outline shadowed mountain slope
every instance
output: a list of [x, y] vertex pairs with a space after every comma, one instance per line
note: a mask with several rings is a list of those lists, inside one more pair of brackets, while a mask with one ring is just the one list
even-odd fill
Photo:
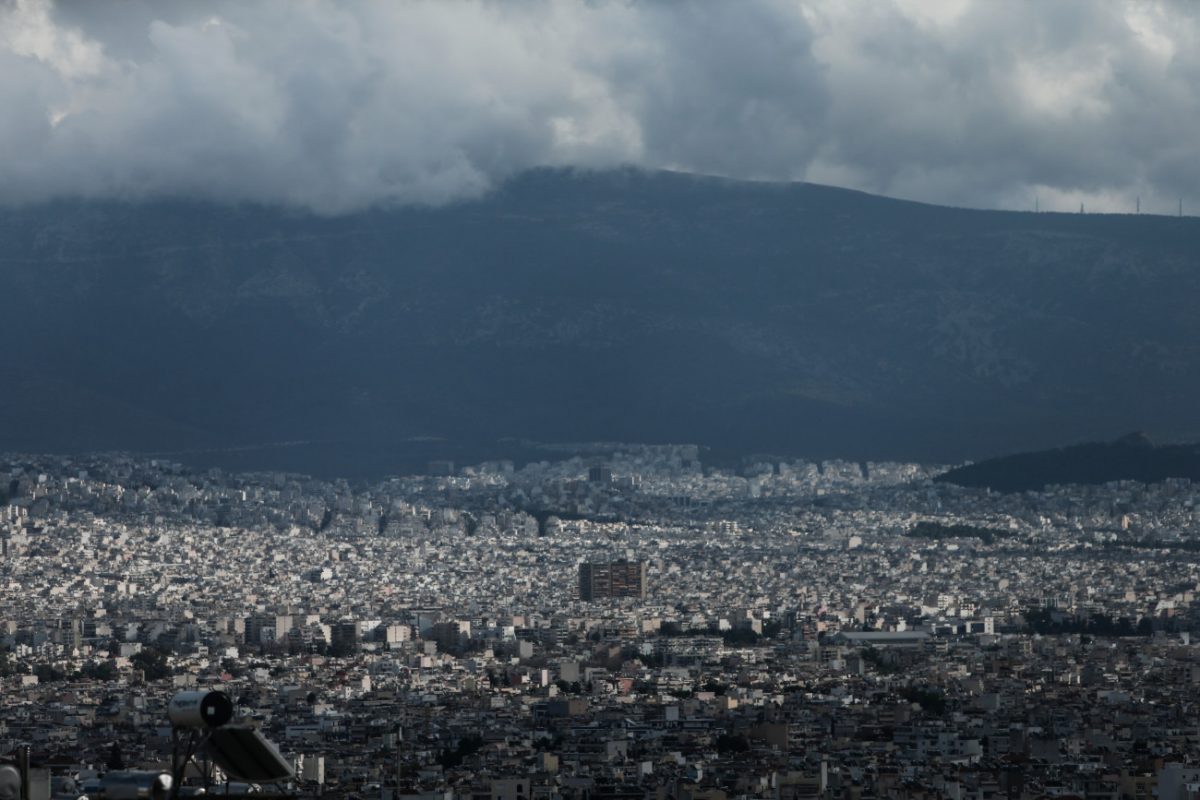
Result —
[[69, 202], [0, 212], [4, 389], [0, 396], [0, 448], [49, 449], [129, 448], [160, 450], [300, 439], [385, 443], [419, 435], [480, 442], [510, 436], [547, 440], [691, 441], [725, 448], [860, 458], [962, 459], [1147, 428], [1161, 438], [1193, 437], [1200, 369], [1200, 220], [1157, 217], [1011, 213], [942, 208], [807, 184], [775, 185], [636, 171], [589, 173], [544, 170], [527, 173], [483, 199], [436, 209], [394, 209], [328, 219], [270, 208], [164, 203]]
[[1124, 480], [1155, 483], [1174, 477], [1200, 481], [1200, 444], [1155, 445], [1140, 435], [1130, 435], [1109, 443], [1087, 443], [1041, 451], [1004, 456], [956, 468], [939, 476], [937, 480], [959, 485], [1008, 492], [1040, 490], [1050, 485], [1083, 484], [1095, 485]]

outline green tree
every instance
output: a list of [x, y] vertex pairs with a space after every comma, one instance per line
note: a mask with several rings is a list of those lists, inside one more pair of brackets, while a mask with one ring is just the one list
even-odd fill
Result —
[[43, 663], [36, 666], [34, 672], [37, 677], [40, 684], [50, 683], [65, 680], [67, 676], [65, 672], [52, 666], [52, 665]]
[[109, 659], [98, 664], [86, 664], [80, 672], [83, 676], [96, 681], [106, 682], [115, 679], [117, 675], [117, 671], [114, 662]]
[[121, 748], [119, 742], [113, 742], [108, 756], [106, 760], [106, 768], [111, 771], [121, 770], [125, 769], [125, 764]]
[[159, 680], [171, 676], [173, 671], [167, 662], [167, 655], [157, 648], [147, 647], [131, 657], [131, 664], [136, 668], [141, 670], [148, 681]]

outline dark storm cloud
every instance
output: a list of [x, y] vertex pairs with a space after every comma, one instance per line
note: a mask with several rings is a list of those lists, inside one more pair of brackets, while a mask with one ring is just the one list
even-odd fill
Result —
[[517, 171], [542, 164], [599, 167], [627, 163], [753, 178], [814, 180], [937, 202], [1025, 207], [1036, 193], [1045, 205], [1124, 209], [1136, 193], [1166, 209], [1196, 184], [1200, 42], [1195, 11], [1188, 5], [1063, 0], [1055, 3], [928, 0], [678, 2], [333, 2], [132, 0], [123, 3], [0, 1], [0, 202], [17, 203], [59, 196], [190, 196], [285, 203], [333, 213], [379, 203], [436, 203], [479, 194]]

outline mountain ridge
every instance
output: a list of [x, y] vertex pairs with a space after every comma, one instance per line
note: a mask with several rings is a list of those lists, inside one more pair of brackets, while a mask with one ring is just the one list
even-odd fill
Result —
[[474, 439], [682, 441], [829, 457], [956, 460], [1145, 428], [1168, 439], [1197, 435], [1189, 404], [1200, 384], [1200, 324], [1191, 312], [1200, 296], [1200, 220], [1148, 216], [1041, 214], [946, 208], [808, 184], [762, 184], [670, 173], [536, 171], [520, 176], [484, 198], [443, 207], [375, 210], [335, 218], [253, 206], [227, 207], [188, 201], [133, 203], [70, 201], [0, 212], [0, 257], [10, 308], [1, 320], [11, 388], [0, 401], [0, 449], [172, 449], [290, 439], [399, 440], [419, 434]]

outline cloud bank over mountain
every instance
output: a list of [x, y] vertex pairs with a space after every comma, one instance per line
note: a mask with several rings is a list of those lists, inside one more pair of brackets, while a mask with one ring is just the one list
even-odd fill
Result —
[[930, 202], [1025, 209], [1039, 196], [1043, 208], [1125, 211], [1141, 195], [1143, 211], [1170, 211], [1200, 183], [1200, 96], [1200, 12], [1185, 3], [993, 2], [963, 0], [682, 2], [334, 2], [131, 0], [122, 4], [7, 0], [0, 11], [0, 204], [17, 205], [60, 197], [184, 197], [279, 204], [335, 214], [377, 205], [436, 204], [478, 196], [522, 170], [543, 165], [601, 168], [624, 164], [768, 180], [812, 180]]

